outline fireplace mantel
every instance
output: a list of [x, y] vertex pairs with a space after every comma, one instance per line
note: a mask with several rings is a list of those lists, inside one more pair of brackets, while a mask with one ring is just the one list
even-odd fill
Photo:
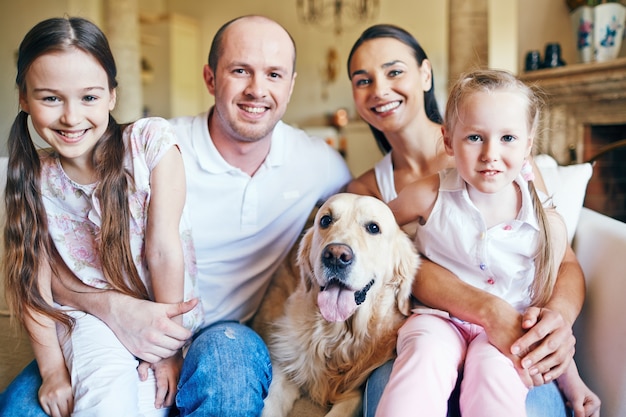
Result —
[[619, 58], [608, 62], [567, 65], [562, 67], [527, 72], [519, 76], [523, 81], [539, 86], [546, 94], [547, 105], [544, 114], [541, 131], [538, 139], [539, 151], [551, 154], [562, 164], [582, 161], [585, 128], [594, 125], [615, 125], [626, 124], [626, 58]]

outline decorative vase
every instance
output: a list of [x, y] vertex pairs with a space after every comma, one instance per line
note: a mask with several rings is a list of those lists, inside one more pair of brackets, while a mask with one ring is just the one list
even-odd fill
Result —
[[594, 33], [593, 29], [594, 25], [594, 8], [589, 6], [578, 6], [570, 14], [571, 22], [574, 32], [576, 49], [577, 49], [578, 62], [583, 63], [587, 63], [592, 61], [594, 57], [594, 46], [593, 39]]
[[626, 6], [619, 3], [606, 3], [595, 6], [593, 9], [594, 17], [593, 38], [595, 61], [602, 62], [616, 58], [619, 53], [623, 36], [626, 16]]

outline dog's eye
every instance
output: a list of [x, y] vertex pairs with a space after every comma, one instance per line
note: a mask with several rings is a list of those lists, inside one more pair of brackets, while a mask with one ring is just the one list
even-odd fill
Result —
[[322, 228], [326, 228], [330, 226], [332, 222], [332, 217], [329, 215], [325, 215], [320, 218], [320, 222], [319, 223]]
[[380, 229], [378, 224], [371, 222], [373, 223], [368, 223], [366, 226], [366, 230], [371, 234], [376, 234], [380, 233]]

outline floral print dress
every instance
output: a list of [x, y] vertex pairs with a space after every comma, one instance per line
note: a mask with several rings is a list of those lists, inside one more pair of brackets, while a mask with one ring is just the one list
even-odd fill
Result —
[[[101, 289], [111, 288], [103, 274], [99, 254], [99, 234], [101, 223], [101, 208], [98, 198], [94, 194], [97, 184], [82, 185], [75, 182], [68, 177], [63, 169], [58, 156], [54, 153], [42, 153], [40, 158], [42, 166], [41, 191], [47, 215], [49, 231], [57, 250], [66, 264], [82, 282], [90, 286]], [[153, 293], [145, 256], [145, 237], [148, 208], [151, 194], [150, 183], [150, 174], [161, 158], [172, 146], [178, 146], [173, 129], [166, 120], [159, 118], [145, 118], [127, 126], [122, 136], [127, 147], [124, 163], [126, 170], [132, 175], [134, 183], [129, 194], [130, 220], [130, 246], [137, 271], [153, 299]], [[197, 270], [191, 231], [184, 209], [180, 227], [180, 234], [183, 247], [185, 266], [184, 288], [185, 300], [196, 297], [196, 280]], [[195, 330], [201, 327], [203, 315], [201, 307], [196, 307], [194, 310], [184, 315], [183, 320], [185, 327]]]

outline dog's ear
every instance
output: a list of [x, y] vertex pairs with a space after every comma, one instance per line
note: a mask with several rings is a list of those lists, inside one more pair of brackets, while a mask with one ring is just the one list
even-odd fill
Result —
[[420, 262], [419, 256], [415, 247], [412, 241], [404, 232], [400, 231], [401, 235], [396, 240], [396, 247], [394, 251], [395, 255], [394, 276], [393, 280], [396, 286], [396, 298], [398, 307], [401, 313], [408, 317], [411, 313], [411, 301], [412, 285], [418, 269]]
[[297, 261], [300, 272], [300, 278], [305, 286], [307, 292], [311, 291], [312, 287], [311, 278], [313, 275], [313, 269], [309, 261], [314, 231], [314, 227], [310, 227], [300, 241], [298, 252]]

